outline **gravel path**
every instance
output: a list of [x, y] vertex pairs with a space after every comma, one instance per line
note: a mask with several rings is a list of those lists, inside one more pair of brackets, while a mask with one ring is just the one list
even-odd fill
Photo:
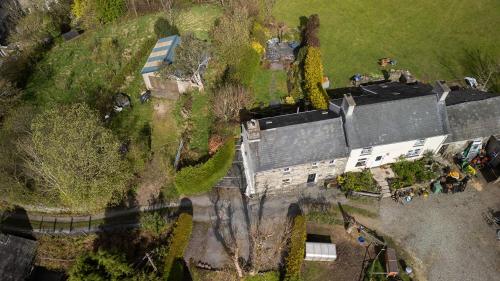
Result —
[[462, 193], [430, 195], [428, 199], [420, 198], [415, 199], [409, 204], [404, 206], [387, 199], [382, 201], [380, 207], [380, 221], [376, 222], [375, 228], [396, 240], [416, 261], [415, 267], [422, 269], [425, 280], [434, 281], [464, 280], [471, 281], [491, 281], [500, 280], [500, 241], [495, 240], [495, 230], [482, 219], [482, 214], [487, 208], [500, 209], [500, 186], [489, 185], [480, 192], [471, 187]]

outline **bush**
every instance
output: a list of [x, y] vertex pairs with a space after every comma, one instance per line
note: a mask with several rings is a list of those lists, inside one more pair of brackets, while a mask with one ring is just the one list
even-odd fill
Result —
[[250, 46], [248, 47], [244, 47], [241, 51], [241, 57], [239, 63], [233, 67], [232, 72], [231, 79], [234, 81], [239, 82], [245, 86], [250, 87], [253, 79], [258, 70], [260, 63], [260, 56], [258, 52]]
[[391, 165], [392, 170], [396, 173], [396, 177], [391, 185], [394, 189], [410, 186], [416, 183], [418, 183], [432, 180], [437, 176], [435, 172], [430, 168], [426, 167], [427, 158], [425, 158], [413, 161], [409, 161], [401, 157], [397, 162]]
[[154, 31], [158, 38], [166, 37], [179, 34], [179, 31], [177, 27], [170, 22], [170, 21], [163, 17], [159, 17], [156, 21], [154, 25]]
[[306, 236], [306, 224], [304, 216], [300, 215], [295, 217], [291, 234], [290, 241], [290, 248], [287, 256], [285, 262], [285, 281], [296, 281], [301, 280], [300, 276], [301, 268], [304, 257], [305, 246]]
[[95, 5], [99, 20], [103, 23], [108, 23], [114, 21], [123, 15], [126, 11], [126, 5], [125, 0], [95, 0], [94, 6]]
[[141, 213], [140, 220], [141, 227], [147, 231], [148, 231], [156, 235], [160, 235], [165, 229], [167, 225], [167, 224], [160, 212], [153, 211], [151, 212], [147, 212]]
[[100, 250], [96, 253], [89, 253], [79, 256], [69, 272], [69, 276], [68, 280], [71, 281], [96, 280], [96, 281], [103, 280], [123, 280], [132, 275], [133, 269], [126, 262], [124, 254], [112, 254], [102, 250]]
[[177, 220], [174, 226], [174, 228], [169, 239], [169, 247], [168, 252], [165, 257], [164, 280], [184, 280], [184, 265], [183, 261], [185, 248], [186, 248], [189, 242], [192, 230], [192, 216], [186, 213], [182, 213]]
[[370, 169], [366, 169], [361, 172], [348, 172], [338, 178], [339, 183], [344, 191], [350, 190], [355, 191], [377, 191], [377, 187], [376, 183], [373, 178]]
[[215, 155], [206, 162], [195, 166], [191, 166], [183, 168], [176, 174], [175, 181], [175, 185], [180, 193], [186, 195], [193, 195], [209, 191], [221, 178], [225, 176], [232, 164], [234, 153], [234, 141], [230, 138], [226, 143]]

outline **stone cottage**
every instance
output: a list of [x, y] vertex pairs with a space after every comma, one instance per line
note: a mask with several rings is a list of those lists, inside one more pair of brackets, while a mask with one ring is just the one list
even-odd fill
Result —
[[421, 158], [426, 151], [446, 153], [460, 153], [470, 141], [479, 138], [481, 142], [491, 135], [500, 134], [500, 96], [471, 89], [458, 89], [452, 90], [444, 83], [437, 81], [434, 86], [418, 82], [412, 83], [390, 82], [385, 81], [349, 89], [350, 93], [331, 99], [328, 111], [311, 111], [249, 121], [242, 125], [242, 155], [247, 185], [247, 195], [256, 194], [310, 184], [321, 184], [325, 179], [334, 177], [346, 171], [357, 171], [395, 162], [401, 156], [411, 160]]

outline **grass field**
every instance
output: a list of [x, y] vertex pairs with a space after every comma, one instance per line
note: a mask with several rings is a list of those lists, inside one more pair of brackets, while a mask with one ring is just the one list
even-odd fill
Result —
[[299, 17], [317, 13], [320, 17], [320, 36], [325, 72], [334, 82], [333, 87], [345, 86], [349, 78], [356, 73], [379, 73], [377, 59], [384, 57], [390, 57], [398, 61], [397, 68], [409, 68], [420, 80], [449, 79], [460, 79], [469, 72], [466, 52], [476, 50], [496, 58], [500, 58], [500, 15], [500, 1], [496, 0], [441, 0], [399, 1], [395, 0], [377, 1], [315, 0], [306, 1], [299, 0], [278, 0], [274, 10], [274, 16], [279, 21], [284, 21], [292, 28], [299, 26]]

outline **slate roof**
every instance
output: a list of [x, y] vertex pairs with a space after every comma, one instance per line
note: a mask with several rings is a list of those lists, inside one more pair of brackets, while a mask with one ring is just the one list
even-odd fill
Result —
[[2, 281], [19, 281], [24, 280], [30, 273], [36, 249], [36, 241], [31, 240], [11, 235], [8, 235], [0, 233], [0, 276]]
[[[269, 118], [259, 120], [259, 124], [262, 124], [260, 141], [250, 143], [250, 156], [256, 172], [272, 169], [286, 167], [323, 160], [340, 158], [347, 156], [347, 149], [342, 124], [342, 119], [334, 113], [328, 112], [324, 115], [322, 111], [311, 111], [286, 115]], [[266, 125], [266, 121], [273, 121]]]
[[447, 123], [444, 105], [437, 102], [437, 97], [435, 93], [408, 94], [402, 93], [393, 96], [393, 99], [389, 99], [390, 93], [388, 92], [381, 95], [374, 94], [366, 96], [353, 97], [356, 103], [352, 117], [346, 117], [345, 126], [348, 144], [351, 149], [361, 148], [413, 140], [447, 134]]
[[500, 134], [500, 95], [496, 95], [468, 90], [470, 91], [456, 93], [452, 91], [446, 100], [448, 117], [450, 129], [450, 135], [446, 142], [451, 142], [469, 140], [480, 137], [487, 137], [493, 135]]
[[159, 39], [153, 49], [148, 59], [141, 72], [141, 74], [155, 72], [161, 69], [163, 65], [173, 63], [175, 53], [175, 49], [180, 43], [180, 37], [177, 35], [167, 37]]

